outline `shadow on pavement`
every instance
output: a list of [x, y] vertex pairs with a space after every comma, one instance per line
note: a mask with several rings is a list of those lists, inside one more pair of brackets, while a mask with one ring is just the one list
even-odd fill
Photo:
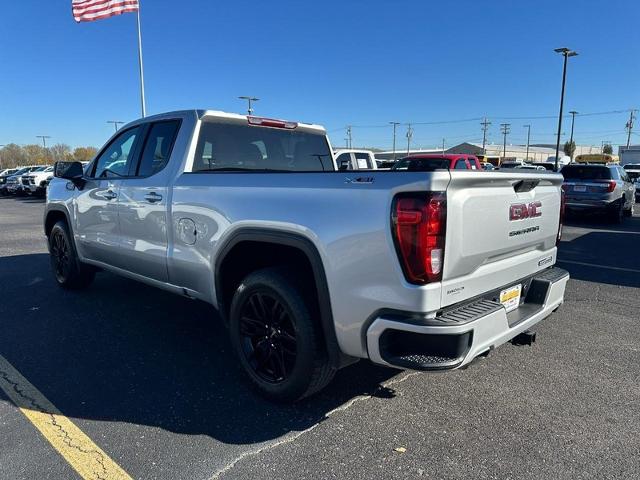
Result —
[[293, 406], [280, 406], [265, 401], [249, 390], [235, 361], [225, 330], [212, 307], [106, 273], [97, 274], [95, 283], [84, 292], [69, 292], [59, 289], [52, 280], [46, 253], [0, 258], [0, 290], [4, 293], [0, 306], [0, 319], [3, 333], [0, 337], [0, 353], [68, 417], [155, 426], [174, 432], [192, 435], [208, 435], [224, 443], [243, 444], [267, 441], [292, 431], [303, 430], [325, 418], [326, 413], [360, 394], [375, 394], [393, 398], [393, 393], [380, 388], [380, 383], [397, 374], [396, 370], [378, 368], [364, 361], [340, 371], [331, 385], [319, 395]]
[[581, 218], [571, 218], [565, 225], [588, 229], [583, 235], [580, 231], [567, 232], [560, 244], [558, 254], [558, 264], [569, 271], [572, 278], [585, 281], [640, 288], [640, 256], [638, 252], [640, 244], [640, 217], [636, 216], [632, 218], [627, 218], [619, 225], [608, 223], [604, 220]]

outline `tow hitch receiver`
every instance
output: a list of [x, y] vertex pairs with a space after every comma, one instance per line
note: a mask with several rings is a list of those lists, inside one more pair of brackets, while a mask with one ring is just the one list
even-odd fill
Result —
[[536, 340], [536, 332], [530, 331], [532, 330], [528, 330], [521, 333], [512, 339], [511, 342], [514, 345], [524, 345], [531, 346]]

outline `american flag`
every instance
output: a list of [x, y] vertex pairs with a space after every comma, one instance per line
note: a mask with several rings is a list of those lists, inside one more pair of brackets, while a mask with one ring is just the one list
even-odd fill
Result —
[[134, 12], [139, 10], [139, 0], [72, 0], [72, 6], [73, 16], [76, 22], [87, 22], [106, 18], [128, 12]]

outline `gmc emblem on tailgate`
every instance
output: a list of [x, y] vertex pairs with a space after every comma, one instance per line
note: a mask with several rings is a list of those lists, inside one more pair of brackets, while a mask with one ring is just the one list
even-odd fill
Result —
[[510, 205], [509, 218], [510, 221], [514, 221], [519, 220], [530, 218], [540, 217], [542, 213], [540, 209], [542, 205], [540, 201], [532, 202], [526, 204], [522, 203], [514, 204]]

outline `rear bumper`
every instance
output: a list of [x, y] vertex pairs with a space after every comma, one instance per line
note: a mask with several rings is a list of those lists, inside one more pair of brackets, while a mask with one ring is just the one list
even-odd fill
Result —
[[381, 315], [372, 322], [366, 333], [366, 339], [369, 357], [375, 363], [402, 368], [421, 370], [441, 370], [458, 368], [470, 363], [473, 359], [510, 340], [548, 316], [564, 302], [564, 293], [569, 274], [564, 269], [552, 268], [534, 276], [525, 299], [518, 309], [508, 313], [500, 303], [485, 299], [480, 299], [446, 312], [438, 318], [421, 321], [409, 317], [403, 318], [396, 315]]

